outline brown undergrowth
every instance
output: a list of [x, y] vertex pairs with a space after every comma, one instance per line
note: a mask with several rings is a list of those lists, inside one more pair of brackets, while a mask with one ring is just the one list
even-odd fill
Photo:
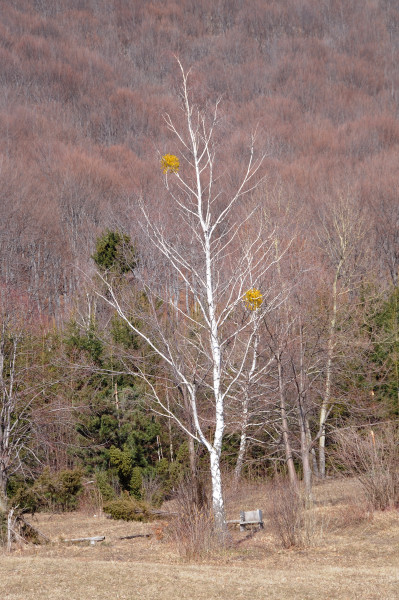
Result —
[[[165, 532], [172, 526], [172, 520], [147, 523], [113, 521], [98, 513], [39, 514], [32, 521], [52, 542], [38, 547], [30, 544], [14, 548], [11, 554], [2, 554], [0, 560], [0, 600], [65, 600], [88, 600], [94, 597], [98, 600], [130, 600], [134, 598], [149, 600], [160, 595], [167, 600], [222, 600], [251, 597], [255, 600], [288, 600], [302, 598], [313, 600], [321, 596], [334, 599], [396, 600], [399, 581], [399, 513], [395, 510], [375, 511], [372, 516], [362, 511], [361, 486], [354, 480], [341, 479], [316, 485], [314, 492], [314, 512], [324, 524], [321, 534], [316, 536], [313, 544], [296, 546], [285, 549], [275, 532], [268, 507], [270, 503], [270, 485], [245, 484], [233, 494], [226, 493], [227, 517], [233, 519], [238, 518], [239, 510], [263, 509], [265, 528], [261, 531], [240, 532], [236, 526], [229, 526], [233, 545], [222, 552], [208, 552], [198, 561], [182, 561], [177, 547]], [[105, 535], [105, 541], [92, 546], [88, 544], [67, 544], [61, 540], [67, 537], [79, 537]], [[121, 540], [131, 535], [151, 535]], [[172, 505], [163, 507], [172, 510]]]

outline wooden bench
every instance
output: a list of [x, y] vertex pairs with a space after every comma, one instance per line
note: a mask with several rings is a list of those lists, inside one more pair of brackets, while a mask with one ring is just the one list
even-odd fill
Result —
[[264, 528], [264, 526], [262, 513], [263, 512], [259, 509], [252, 511], [240, 511], [240, 520], [230, 520], [226, 523], [240, 524], [240, 531], [245, 531], [248, 525], [258, 525], [260, 530]]

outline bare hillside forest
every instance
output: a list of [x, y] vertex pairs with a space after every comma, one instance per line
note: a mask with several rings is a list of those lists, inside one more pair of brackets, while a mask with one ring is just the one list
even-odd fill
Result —
[[[393, 0], [142, 0], [0, 0], [0, 597], [5, 600], [48, 598], [153, 598], [162, 591], [164, 598], [328, 598], [395, 599], [399, 594], [399, 3]], [[239, 528], [240, 511], [263, 511], [263, 530], [258, 522]], [[105, 540], [70, 543], [64, 540], [105, 535]]]

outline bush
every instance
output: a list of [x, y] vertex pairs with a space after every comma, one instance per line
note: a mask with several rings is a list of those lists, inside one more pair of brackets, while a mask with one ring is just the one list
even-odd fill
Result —
[[217, 536], [214, 530], [214, 521], [211, 508], [207, 502], [200, 506], [195, 500], [195, 495], [191, 481], [188, 478], [179, 485], [175, 499], [177, 507], [177, 515], [170, 524], [167, 530], [167, 538], [173, 542], [182, 558], [189, 559], [200, 558], [220, 548], [220, 544]]
[[150, 512], [146, 504], [128, 496], [126, 496], [116, 500], [110, 501], [104, 504], [103, 511], [113, 519], [129, 521], [146, 521], [150, 520], [151, 516]]
[[21, 512], [26, 513], [30, 513], [33, 515], [43, 507], [44, 503], [44, 498], [41, 497], [37, 491], [34, 486], [21, 485], [17, 490], [13, 496], [12, 501], [13, 505], [20, 507]]
[[58, 485], [56, 494], [53, 500], [62, 511], [70, 511], [76, 509], [78, 502], [78, 497], [82, 490], [82, 472], [78, 469], [73, 470], [65, 470], [58, 473], [57, 478]]
[[323, 533], [323, 524], [312, 503], [305, 499], [287, 480], [281, 479], [274, 479], [270, 492], [270, 502], [268, 510], [268, 515], [270, 523], [275, 535], [285, 549], [296, 547], [302, 548], [314, 545]]
[[299, 494], [289, 482], [277, 478], [272, 485], [270, 495], [270, 503], [268, 511], [270, 522], [275, 534], [279, 539], [284, 549], [303, 545], [302, 532], [304, 520], [304, 509], [302, 500]]
[[357, 478], [362, 486], [367, 500], [371, 509], [382, 510], [399, 507], [399, 426], [392, 424], [359, 430], [353, 429], [336, 433], [338, 459], [344, 467], [348, 474]]
[[32, 486], [23, 485], [19, 487], [13, 498], [13, 504], [19, 506], [22, 512], [28, 512], [33, 514], [40, 510], [65, 511], [71, 511], [76, 509], [78, 505], [79, 496], [82, 490], [82, 472], [78, 469], [61, 471], [57, 473], [52, 473], [47, 467]]

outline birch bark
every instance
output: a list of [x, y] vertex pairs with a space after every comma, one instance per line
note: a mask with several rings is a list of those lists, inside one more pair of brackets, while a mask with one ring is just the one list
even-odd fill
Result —
[[[148, 270], [140, 272], [141, 282], [147, 296], [150, 315], [141, 315], [145, 327], [138, 327], [131, 299], [125, 296], [126, 286], [119, 287], [107, 274], [99, 274], [106, 291], [97, 289], [98, 295], [115, 310], [128, 325], [161, 360], [169, 374], [164, 376], [164, 384], [168, 390], [173, 384], [185, 389], [191, 414], [186, 417], [162, 397], [176, 397], [173, 393], [161, 396], [150, 377], [136, 365], [136, 373], [146, 381], [148, 394], [156, 411], [175, 421], [182, 430], [196, 442], [204, 445], [209, 455], [213, 510], [216, 528], [223, 538], [225, 519], [220, 465], [225, 424], [226, 402], [235, 395], [250, 365], [256, 340], [255, 312], [243, 310], [243, 297], [250, 287], [260, 286], [266, 272], [278, 263], [279, 258], [270, 252], [271, 244], [263, 229], [262, 219], [258, 217], [259, 206], [244, 208], [245, 199], [256, 189], [259, 182], [258, 172], [264, 157], [255, 158], [253, 137], [250, 144], [248, 161], [236, 189], [232, 189], [228, 179], [223, 179], [224, 167], [218, 163], [214, 133], [219, 121], [217, 101], [212, 111], [199, 109], [191, 100], [187, 74], [179, 63], [182, 76], [181, 96], [184, 119], [177, 127], [169, 115], [165, 116], [166, 127], [175, 137], [179, 156], [167, 155], [173, 159], [173, 168], [168, 170], [168, 161], [164, 162], [166, 197], [174, 221], [170, 231], [165, 227], [162, 216], [157, 219], [148, 210], [148, 204], [141, 199], [140, 205], [143, 217], [143, 229], [181, 285], [181, 301], [173, 302]], [[178, 314], [173, 323], [162, 321], [156, 310], [160, 300], [165, 308], [170, 307], [170, 315]]]

